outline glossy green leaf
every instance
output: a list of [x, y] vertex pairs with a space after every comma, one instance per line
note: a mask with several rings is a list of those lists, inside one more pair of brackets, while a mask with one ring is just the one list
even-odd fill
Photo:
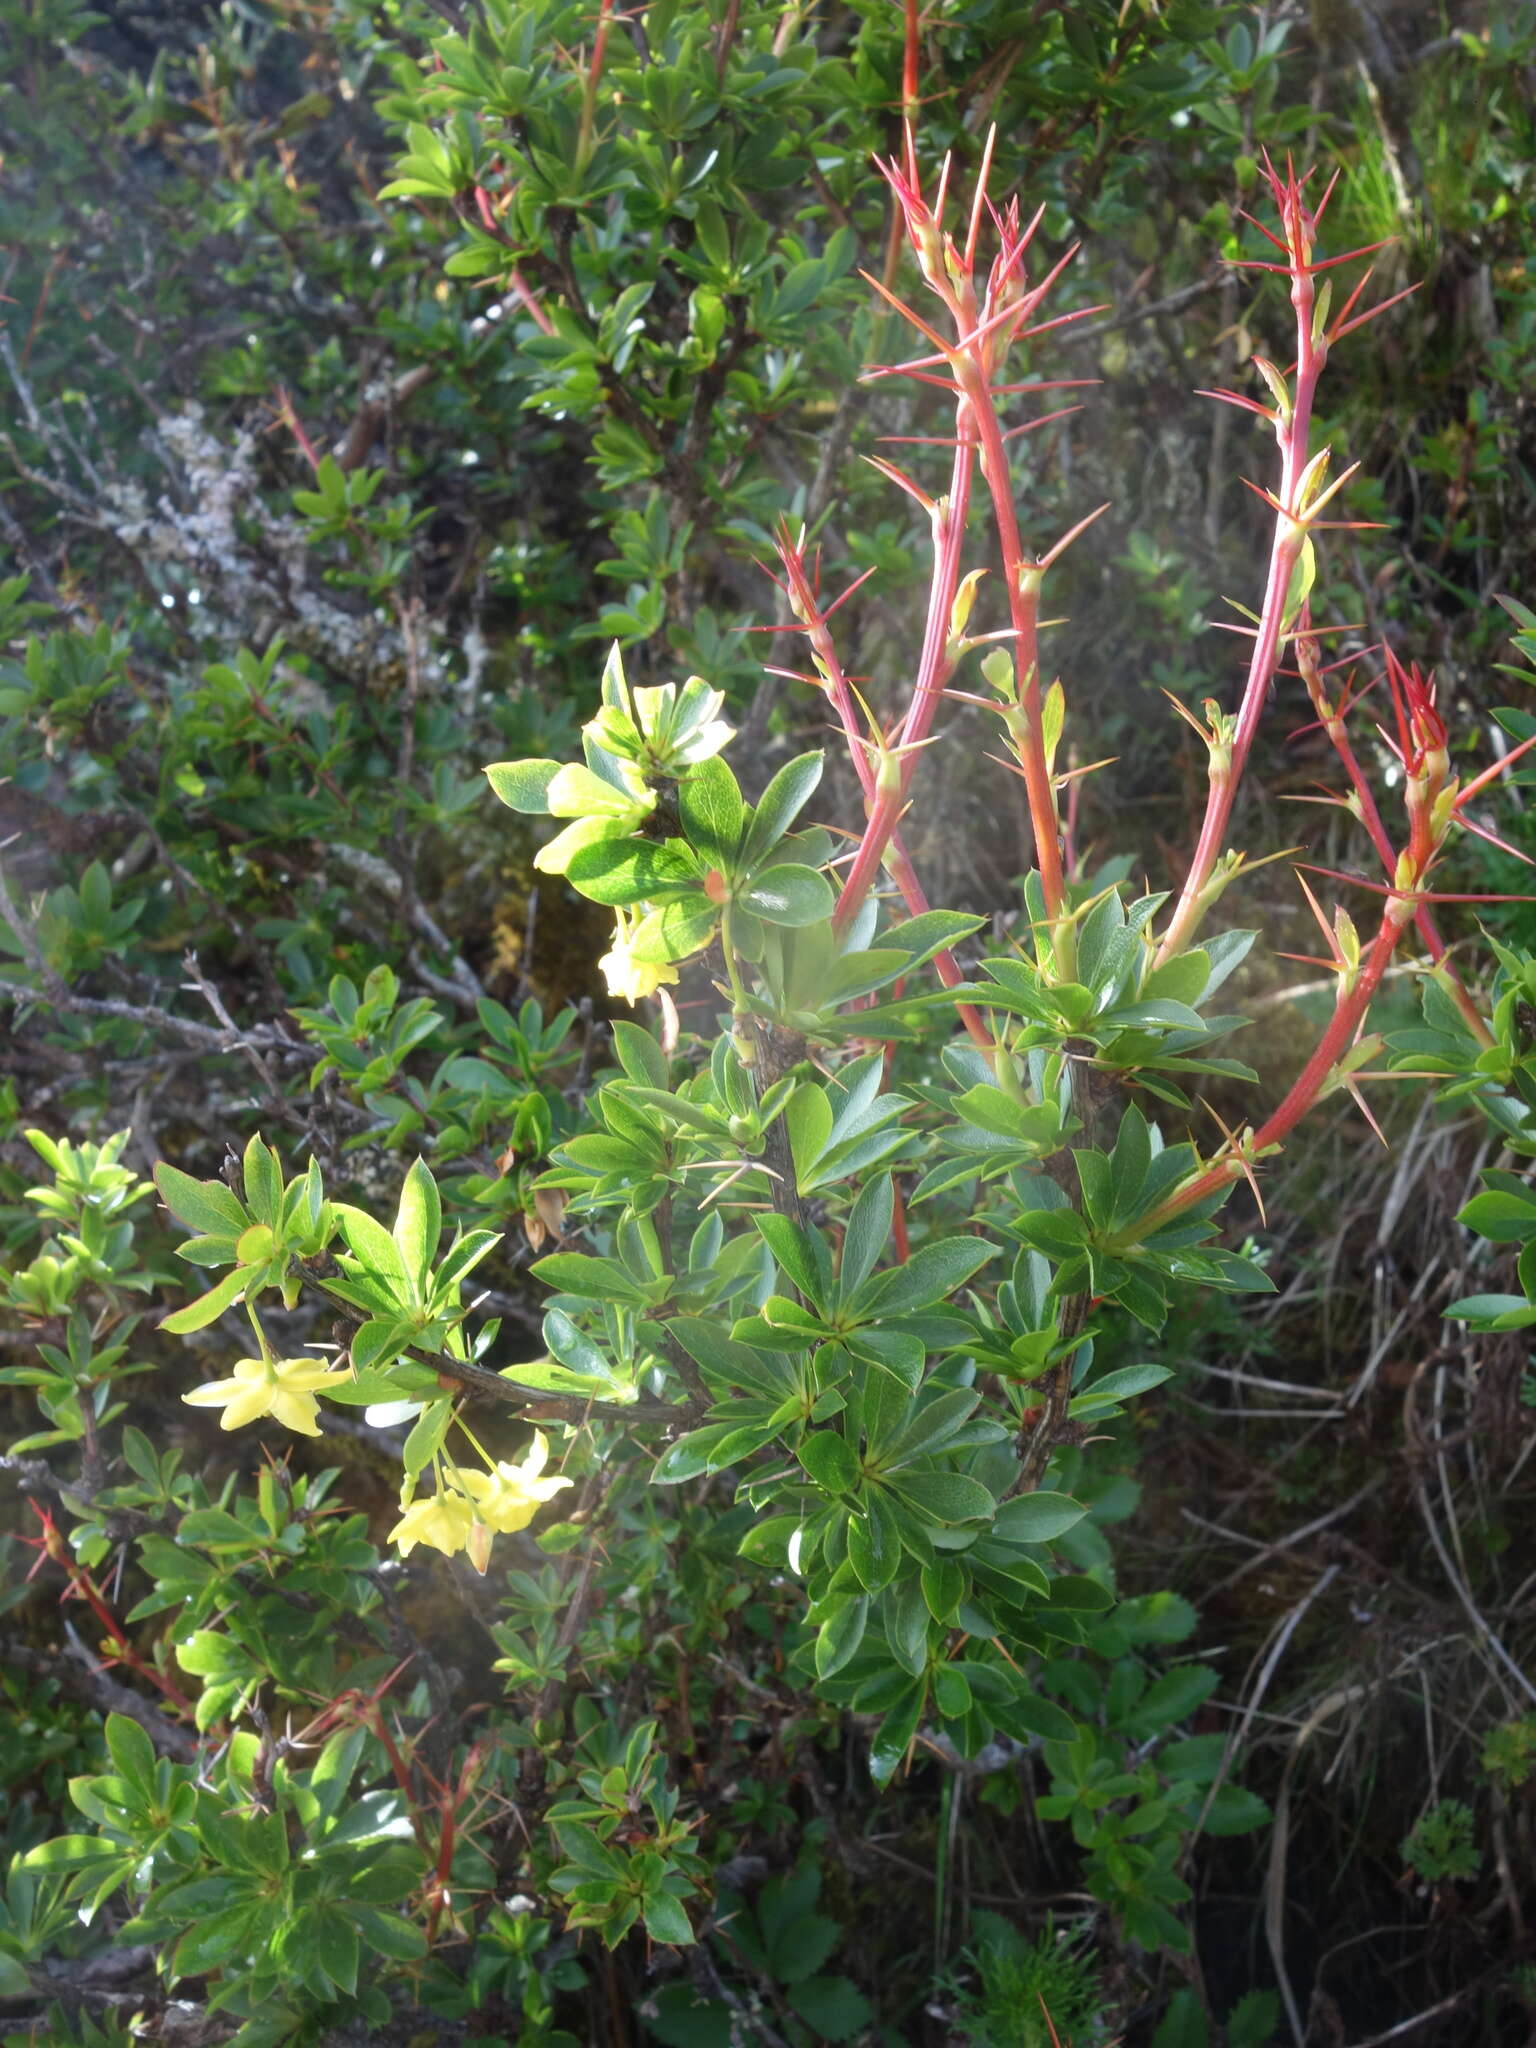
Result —
[[831, 915], [835, 899], [830, 885], [817, 870], [795, 864], [785, 864], [763, 869], [741, 893], [740, 900], [744, 907], [769, 924], [792, 927], [811, 925]]
[[821, 1430], [809, 1433], [799, 1447], [798, 1456], [802, 1466], [813, 1481], [828, 1492], [838, 1494], [852, 1491], [858, 1484], [860, 1469], [857, 1454], [841, 1433], [835, 1430]]
[[959, 1473], [902, 1471], [891, 1475], [888, 1484], [902, 1501], [922, 1516], [942, 1526], [990, 1520], [995, 1510], [993, 1495], [980, 1482]]

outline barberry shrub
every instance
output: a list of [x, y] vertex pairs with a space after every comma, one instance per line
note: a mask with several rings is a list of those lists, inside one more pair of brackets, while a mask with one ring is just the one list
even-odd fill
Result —
[[[466, 1555], [479, 1571], [564, 1488], [588, 1501], [634, 1474], [727, 1516], [744, 1571], [801, 1589], [793, 1681], [861, 1718], [874, 1779], [888, 1784], [921, 1745], [964, 1760], [999, 1742], [1040, 1750], [1051, 1785], [1038, 1810], [1073, 1824], [1089, 1886], [1146, 1948], [1186, 1946], [1180, 1852], [1189, 1829], [1240, 1831], [1262, 1822], [1263, 1804], [1233, 1784], [1224, 1740], [1178, 1733], [1218, 1680], [1209, 1666], [1155, 1660], [1189, 1631], [1189, 1609], [1163, 1595], [1117, 1601], [1092, 1441], [1172, 1371], [1164, 1362], [1097, 1367], [1098, 1339], [1123, 1319], [1153, 1335], [1180, 1290], [1266, 1291], [1262, 1264], [1220, 1242], [1222, 1205], [1330, 1091], [1357, 1093], [1384, 1047], [1367, 1029], [1370, 999], [1410, 933], [1426, 948], [1443, 1058], [1486, 1089], [1503, 1050], [1447, 961], [1433, 919], [1433, 870], [1483, 782], [1457, 783], [1431, 682], [1384, 653], [1403, 832], [1388, 828], [1349, 734], [1356, 682], [1320, 658], [1327, 631], [1309, 613], [1316, 549], [1349, 476], [1309, 443], [1313, 396], [1331, 348], [1375, 310], [1342, 293], [1335, 311], [1309, 179], [1269, 169], [1276, 225], [1260, 229], [1295, 310], [1292, 369], [1256, 358], [1262, 395], [1215, 394], [1261, 419], [1279, 446], [1272, 545], [1238, 712], [1205, 707], [1210, 794], [1192, 865], [1178, 890], [1141, 894], [1081, 871], [1065, 822], [1067, 692], [1042, 669], [1041, 591], [1069, 536], [1037, 560], [1022, 550], [1004, 417], [1013, 399], [1055, 389], [1020, 358], [1056, 321], [1047, 302], [1066, 258], [1035, 264], [1036, 222], [988, 198], [986, 163], [955, 227], [948, 163], [926, 198], [913, 139], [888, 167], [926, 297], [897, 305], [920, 337], [917, 357], [882, 371], [938, 387], [954, 411], [946, 481], [932, 489], [884, 463], [932, 522], [931, 592], [909, 703], [895, 720], [873, 714], [838, 660], [832, 614], [803, 535], [783, 528], [777, 550], [788, 625], [848, 749], [865, 817], [816, 822], [823, 754], [791, 759], [749, 803], [732, 768], [724, 698], [706, 680], [632, 687], [614, 650], [577, 761], [493, 764], [490, 786], [513, 809], [561, 822], [537, 864], [615, 915], [603, 970], [615, 997], [657, 1005], [658, 1027], [618, 1021], [587, 1129], [555, 1141], [539, 1180], [545, 1355], [499, 1369], [465, 1286], [496, 1234], [445, 1230], [438, 1187], [423, 1163], [408, 1172], [392, 1222], [326, 1196], [316, 1166], [286, 1184], [276, 1152], [253, 1140], [239, 1191], [162, 1167], [159, 1192], [191, 1237], [182, 1255], [223, 1275], [167, 1325], [189, 1335], [243, 1303], [254, 1353], [190, 1395], [234, 1428], [261, 1416], [310, 1433], [321, 1400], [409, 1418], [395, 1544]], [[1206, 1157], [1182, 1128], [1206, 1077], [1263, 1088], [1226, 1048], [1242, 1019], [1212, 1007], [1254, 936], [1209, 928], [1225, 891], [1252, 863], [1225, 843], [1234, 795], [1274, 676], [1288, 661], [1303, 679], [1342, 764], [1347, 796], [1384, 868], [1374, 927], [1318, 912], [1337, 993], [1315, 1047], [1290, 1086]], [[638, 1752], [548, 1813], [569, 1862], [549, 1879], [578, 1924], [688, 1943], [698, 1879], [643, 1737]], [[903, 834], [914, 807], [943, 801], [942, 707], [960, 695], [985, 708], [1028, 801], [1038, 856], [1009, 929], [928, 904]], [[264, 1332], [264, 1302], [316, 1288], [348, 1325], [340, 1357], [281, 1357]], [[603, 1815], [633, 1781], [652, 1804], [648, 1875], [629, 1874]], [[487, 1453], [473, 1417], [488, 1402], [510, 1404], [540, 1425], [521, 1460]], [[560, 1526], [560, 1546], [603, 1544], [603, 1516]], [[967, 567], [984, 506], [997, 567]]]
[[[1490, 779], [1459, 780], [1431, 680], [1387, 651], [1338, 664], [1311, 609], [1319, 550], [1348, 480], [1313, 443], [1314, 397], [1332, 348], [1379, 309], [1332, 288], [1318, 239], [1329, 196], [1290, 168], [1266, 172], [1275, 214], [1253, 261], [1287, 286], [1296, 329], [1251, 393], [1217, 393], [1273, 434], [1272, 545], [1240, 628], [1252, 642], [1236, 711], [1205, 705], [1208, 798], [1187, 874], [1148, 894], [1086, 868], [1075, 840], [1070, 692], [1047, 676], [1041, 597], [1075, 529], [1038, 556], [1023, 546], [1010, 444], [1047, 417], [1015, 406], [1061, 387], [1032, 360], [1066, 258], [1037, 260], [1040, 221], [989, 199], [986, 160], [957, 221], [947, 161], [929, 198], [912, 136], [887, 171], [924, 295], [869, 282], [918, 333], [914, 358], [873, 371], [939, 393], [943, 477], [880, 465], [931, 526], [930, 598], [904, 705], [846, 671], [809, 537], [782, 527], [777, 562], [792, 686], [821, 695], [862, 806], [827, 805], [819, 751], [742, 790], [727, 699], [712, 679], [632, 685], [616, 648], [581, 734], [582, 759], [492, 763], [490, 787], [514, 811], [559, 822], [537, 866], [614, 915], [601, 969], [614, 999], [653, 1007], [612, 1027], [613, 1063], [558, 1087], [569, 1019], [478, 1004], [486, 1071], [515, 1062], [544, 1170], [520, 1184], [546, 1290], [539, 1355], [510, 1363], [474, 1275], [502, 1245], [472, 1193], [459, 1219], [424, 1161], [408, 1169], [391, 1214], [333, 1196], [318, 1161], [293, 1173], [261, 1137], [220, 1181], [161, 1166], [158, 1191], [210, 1285], [161, 1326], [207, 1346], [234, 1320], [243, 1349], [185, 1397], [224, 1425], [315, 1435], [326, 1412], [398, 1455], [392, 1546], [465, 1560], [507, 1595], [492, 1629], [516, 1719], [507, 1739], [448, 1756], [433, 1732], [441, 1673], [415, 1663], [388, 1565], [321, 1479], [267, 1467], [253, 1499], [216, 1491], [129, 1429], [123, 1483], [107, 1484], [99, 1440], [134, 1361], [125, 1295], [162, 1279], [135, 1250], [148, 1189], [108, 1145], [33, 1141], [52, 1178], [31, 1194], [49, 1235], [8, 1281], [10, 1306], [68, 1331], [5, 1379], [35, 1387], [48, 1427], [15, 1454], [76, 1444], [84, 1471], [68, 1543], [47, 1511], [36, 1543], [99, 1623], [107, 1654], [161, 1704], [107, 1725], [111, 1773], [77, 1775], [70, 1795], [89, 1829], [24, 1847], [0, 1961], [21, 1977], [113, 1900], [130, 1902], [121, 1937], [155, 1944], [168, 1980], [201, 1979], [254, 2045], [358, 2009], [381, 2019], [381, 1961], [450, 2006], [494, 1993], [542, 2041], [569, 1956], [540, 1965], [551, 1922], [680, 1949], [718, 1940], [702, 1826], [678, 1789], [678, 1748], [614, 1677], [640, 1653], [642, 1604], [665, 1556], [699, 1615], [754, 1599], [774, 1619], [776, 1703], [847, 1710], [876, 1783], [888, 1787], [914, 1759], [1039, 1758], [1041, 1817], [1070, 1823], [1086, 1885], [1142, 1950], [1185, 1950], [1188, 1838], [1263, 1824], [1224, 1737], [1187, 1730], [1218, 1674], [1179, 1655], [1195, 1617], [1167, 1592], [1120, 1598], [1109, 1536], [1125, 1492], [1095, 1447], [1173, 1367], [1098, 1360], [1154, 1344], [1172, 1302], [1192, 1290], [1266, 1291], [1262, 1263], [1223, 1241], [1223, 1209], [1326, 1095], [1360, 1093], [1391, 1060], [1435, 1075], [1526, 1144], [1531, 1086], [1518, 1023], [1530, 962], [1505, 953], [1490, 1022], [1451, 963], [1434, 918], [1435, 871]], [[1380, 877], [1361, 886], [1373, 917], [1317, 911], [1335, 996], [1295, 1080], [1276, 1090], [1228, 1052], [1242, 1019], [1214, 1008], [1255, 935], [1212, 929], [1226, 891], [1257, 863], [1227, 844], [1235, 799], [1272, 686], [1294, 674], [1313, 705]], [[997, 925], [928, 903], [912, 825], [944, 807], [944, 707], [963, 699], [994, 721], [1002, 771], [1022, 783], [1036, 851], [1016, 914]], [[427, 1024], [387, 974], [299, 1017], [322, 1062], [376, 1104]], [[848, 1978], [775, 1955], [777, 1914], [818, 1897], [804, 1872], [753, 1905], [764, 1977], [819, 2039], [856, 2033], [869, 2009]], [[487, 270], [524, 262], [515, 212], [461, 182], [450, 147], [423, 131], [401, 193], [454, 200]], [[486, 1810], [512, 1801], [539, 1833], [517, 1870], [534, 1892], [485, 1910], [468, 1992], [432, 1976], [502, 1875], [482, 1848]], [[1368, 1016], [1389, 965], [1417, 945], [1427, 960], [1425, 1030], [1383, 1045]], [[1202, 1154], [1191, 1096], [1209, 1084], [1258, 1091], [1254, 1114]], [[65, 923], [108, 951], [123, 939], [105, 872], [89, 874]], [[708, 1970], [657, 2001], [656, 2026], [737, 2010]], [[155, 1590], [121, 1619], [100, 1568], [131, 1537]], [[1380, 757], [1354, 708], [1378, 666], [1391, 707]], [[347, 528], [349, 487], [321, 463], [310, 515]], [[1506, 1186], [1468, 1221], [1521, 1237]], [[287, 1335], [306, 1303], [334, 1319], [329, 1345]], [[602, 1698], [560, 1698], [576, 1665], [614, 1680]], [[168, 1615], [161, 1652], [146, 1657], [126, 1624]], [[1489, 1297], [1468, 1316], [1521, 1316], [1521, 1297]]]

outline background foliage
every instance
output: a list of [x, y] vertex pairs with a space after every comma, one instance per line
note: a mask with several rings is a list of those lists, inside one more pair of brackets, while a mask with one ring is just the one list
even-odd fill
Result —
[[[1069, 1539], [1085, 1576], [1109, 1562], [1139, 1621], [1097, 1715], [1107, 1774], [1131, 1755], [1157, 1798], [1162, 1737], [1197, 1785], [1240, 1725], [1255, 1835], [1169, 1820], [1178, 1937], [1104, 1912], [1104, 1842], [1039, 1817], [1072, 1791], [1026, 1729], [966, 1760], [936, 1740], [877, 1795], [864, 1715], [813, 1701], [787, 1674], [806, 1634], [799, 1595], [737, 1556], [748, 1518], [708, 1481], [658, 1490], [637, 1470], [587, 1478], [477, 1581], [460, 1558], [385, 1559], [404, 1427], [333, 1410], [318, 1444], [279, 1437], [262, 1467], [177, 1397], [227, 1370], [240, 1334], [157, 1327], [192, 1291], [149, 1172], [168, 1161], [273, 1236], [240, 1256], [315, 1258], [304, 1178], [389, 1220], [411, 1161], [427, 1161], [453, 1226], [495, 1234], [476, 1276], [495, 1366], [539, 1354], [546, 1291], [527, 1271], [563, 1220], [538, 1179], [624, 1054], [595, 966], [609, 922], [531, 863], [536, 841], [484, 795], [484, 761], [573, 754], [612, 640], [639, 686], [699, 673], [727, 696], [747, 796], [823, 736], [820, 704], [763, 668], [778, 597], [760, 568], [782, 513], [818, 529], [827, 589], [875, 571], [838, 618], [849, 667], [888, 688], [918, 623], [926, 525], [861, 461], [882, 436], [943, 432], [920, 402], [857, 374], [901, 344], [859, 271], [898, 276], [893, 209], [869, 162], [899, 140], [905, 21], [895, 6], [398, 4], [82, 9], [65, 0], [0, 0], [3, 372], [0, 819], [6, 889], [1, 1202], [6, 1825], [14, 1866], [0, 1919], [0, 2006], [23, 2039], [182, 2039], [343, 2039], [348, 2026], [454, 2041], [1031, 2040], [1043, 1993], [1064, 2038], [1259, 2043], [1283, 2022], [1280, 1975], [1317, 2040], [1363, 2040], [1421, 2012], [1420, 2040], [1524, 2040], [1532, 2007], [1530, 1545], [1521, 1517], [1532, 1386], [1515, 1255], [1536, 1232], [1523, 1171], [1470, 1116], [1388, 1098], [1389, 1154], [1331, 1109], [1258, 1213], [1233, 1205], [1278, 1291], [1254, 1318], [1207, 1292], [1108, 1365], [1156, 1357], [1178, 1376], [1060, 1482], [1092, 1511]], [[1083, 239], [1052, 374], [1100, 379], [1080, 412], [1022, 443], [1019, 498], [1032, 547], [1109, 499], [1052, 584], [1075, 733], [1118, 767], [1084, 783], [1073, 831], [1087, 869], [1186, 844], [1205, 763], [1158, 693], [1231, 703], [1236, 669], [1219, 599], [1247, 595], [1263, 528], [1247, 422], [1190, 394], [1238, 377], [1277, 301], [1231, 269], [1262, 146], [1344, 167], [1330, 230], [1341, 248], [1385, 238], [1376, 289], [1423, 283], [1325, 385], [1322, 431], [1365, 465], [1349, 514], [1387, 525], [1334, 547], [1312, 604], [1432, 666], [1476, 767], [1526, 732], [1502, 592], [1532, 597], [1531, 196], [1536, 19], [1529, 7], [975, 5], [925, 9], [919, 82], [924, 155], [970, 161], [998, 122], [997, 186], [1044, 205], [1049, 249]], [[935, 900], [1006, 919], [1030, 853], [972, 712], [956, 706], [942, 744], [945, 797], [914, 847]], [[1244, 838], [1347, 860], [1332, 813], [1283, 810], [1322, 770], [1284, 712], [1247, 787]], [[1315, 994], [1250, 985], [1252, 1065], [1293, 1067]], [[1248, 883], [1241, 920], [1301, 931], [1279, 868]], [[1512, 861], [1464, 853], [1465, 889], [1522, 890]], [[328, 1339], [324, 1310], [294, 1294], [283, 1348]], [[1529, 913], [1509, 903], [1478, 915], [1517, 948]], [[1529, 841], [1517, 786], [1499, 829]], [[515, 1419], [489, 1448], [525, 1455]]]

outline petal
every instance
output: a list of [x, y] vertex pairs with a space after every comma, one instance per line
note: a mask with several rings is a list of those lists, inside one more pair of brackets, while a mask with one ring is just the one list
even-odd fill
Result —
[[521, 1504], [521, 1495], [503, 1484], [498, 1484], [481, 1497], [479, 1505], [479, 1517], [495, 1530], [504, 1533], [508, 1530], [508, 1517], [517, 1513]]
[[439, 1507], [422, 1533], [422, 1540], [441, 1551], [446, 1556], [452, 1556], [465, 1547], [474, 1519], [467, 1502], [462, 1504], [466, 1511], [461, 1514], [454, 1512], [446, 1506]]
[[246, 1426], [269, 1412], [269, 1399], [272, 1389], [264, 1382], [242, 1385], [230, 1396], [221, 1419], [221, 1428], [227, 1431]]
[[509, 1498], [504, 1504], [499, 1505], [491, 1524], [498, 1533], [511, 1534], [526, 1528], [532, 1521], [537, 1510], [538, 1503], [531, 1499], [518, 1500]]
[[319, 1405], [312, 1393], [288, 1390], [280, 1385], [272, 1389], [267, 1409], [276, 1420], [292, 1431], [310, 1436], [317, 1436], [321, 1434], [317, 1418]]
[[632, 991], [637, 969], [626, 948], [617, 948], [601, 957], [598, 964], [609, 994], [612, 998], [632, 1003], [638, 1000], [638, 995]]
[[305, 1357], [277, 1361], [274, 1371], [281, 1386], [297, 1392], [310, 1392], [342, 1380], [350, 1380], [351, 1374], [339, 1372], [325, 1360]]
[[238, 1382], [227, 1380], [205, 1383], [184, 1394], [181, 1399], [187, 1404], [204, 1407], [221, 1406], [237, 1397], [241, 1390]]

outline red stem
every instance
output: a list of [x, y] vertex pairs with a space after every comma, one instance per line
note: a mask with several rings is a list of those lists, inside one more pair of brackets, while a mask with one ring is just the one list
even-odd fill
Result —
[[[1377, 935], [1361, 963], [1352, 987], [1340, 994], [1332, 1020], [1293, 1085], [1275, 1111], [1243, 1147], [1243, 1153], [1251, 1160], [1281, 1142], [1314, 1105], [1335, 1066], [1352, 1044], [1384, 976], [1403, 930], [1413, 919], [1415, 906], [1408, 896], [1390, 896]], [[1238, 1179], [1245, 1169], [1235, 1152], [1217, 1158], [1205, 1171], [1176, 1190], [1156, 1209], [1135, 1223], [1136, 1241], [1146, 1240], [1179, 1215]]]
[[[779, 552], [794, 610], [808, 638], [828, 696], [838, 715], [855, 771], [871, 816], [877, 803], [876, 777], [860, 730], [851, 686], [840, 662], [825, 611], [820, 607], [801, 553], [785, 531], [779, 538]], [[892, 832], [885, 862], [910, 915], [919, 916], [931, 907], [897, 830]], [[956, 1010], [973, 1043], [991, 1053], [995, 1044], [975, 1007], [961, 1003]], [[943, 948], [933, 960], [942, 985], [953, 989], [965, 980], [951, 949]]]
[[113, 1660], [155, 1686], [169, 1702], [191, 1719], [195, 1720], [194, 1704], [153, 1665], [141, 1658], [131, 1644], [89, 1572], [67, 1558], [65, 1564], [75, 1594], [91, 1608], [111, 1644]]
[[905, 163], [908, 180], [915, 188], [918, 182], [915, 136], [918, 112], [920, 67], [920, 29], [919, 0], [905, 0], [904, 15], [903, 88], [903, 121], [905, 145]]
[[1291, 271], [1291, 299], [1296, 318], [1296, 366], [1294, 394], [1289, 419], [1277, 420], [1276, 431], [1283, 461], [1279, 500], [1286, 510], [1276, 516], [1266, 588], [1231, 753], [1229, 773], [1211, 780], [1200, 837], [1175, 910], [1159, 945], [1155, 964], [1161, 964], [1188, 947], [1206, 907], [1204, 893], [1224, 846], [1234, 800], [1280, 657], [1286, 600], [1305, 536], [1295, 523], [1297, 485], [1308, 458], [1311, 416], [1318, 381], [1326, 360], [1326, 347], [1313, 344], [1314, 293], [1310, 268], [1310, 245], [1304, 234], [1299, 193], [1292, 180], [1282, 206]]
[[968, 510], [975, 445], [963, 432], [964, 400], [959, 407], [961, 429], [954, 454], [949, 498], [934, 514], [939, 541], [935, 552], [923, 646], [915, 686], [897, 745], [915, 750], [898, 754], [892, 780], [877, 777], [874, 801], [866, 827], [834, 911], [834, 930], [841, 934], [852, 921], [872, 887], [907, 804], [917, 760], [916, 747], [928, 736], [950, 670], [947, 654], [951, 613], [960, 579], [961, 549]]
[[1039, 580], [1037, 565], [1025, 559], [1013, 501], [1007, 452], [991, 389], [979, 365], [972, 363], [965, 381], [981, 445], [981, 464], [994, 509], [1014, 639], [1015, 689], [1026, 727], [1017, 753], [1025, 785], [1044, 902], [1053, 924], [1065, 915], [1066, 899], [1055, 794], [1047, 761], [1042, 715], [1043, 698], [1038, 648]]

